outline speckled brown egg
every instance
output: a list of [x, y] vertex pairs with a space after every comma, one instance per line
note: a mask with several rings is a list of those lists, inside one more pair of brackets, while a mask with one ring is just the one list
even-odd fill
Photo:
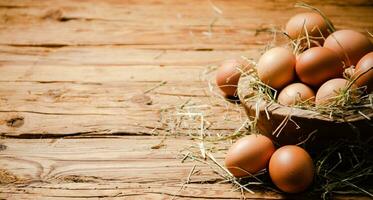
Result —
[[302, 83], [294, 83], [287, 86], [283, 89], [281, 91], [279, 94], [278, 98], [278, 102], [283, 105], [288, 105], [286, 106], [295, 105], [306, 101], [313, 102], [314, 100], [315, 94], [312, 89], [308, 86]]
[[217, 85], [223, 93], [227, 96], [234, 96], [236, 95], [237, 85], [242, 71], [246, 67], [242, 61], [237, 59], [231, 59], [223, 61], [219, 68], [218, 68], [216, 76], [216, 83]]
[[314, 175], [314, 167], [312, 159], [308, 153], [302, 148], [295, 145], [288, 145], [282, 147], [275, 151], [270, 160], [269, 165], [269, 172], [272, 182], [280, 189], [285, 192], [290, 193], [297, 193], [301, 192], [305, 190], [312, 184]]
[[353, 78], [357, 78], [357, 81], [356, 79], [355, 84], [359, 87], [365, 86], [367, 87], [367, 91], [369, 94], [372, 90], [373, 92], [373, 52], [369, 52], [371, 53], [366, 54], [357, 64], [355, 69]]
[[333, 33], [328, 37], [326, 39], [324, 43], [324, 47], [328, 48], [336, 52], [345, 62], [347, 66], [356, 65], [361, 58], [365, 55], [373, 50], [373, 46], [371, 42], [368, 37], [363, 34], [356, 31], [350, 30], [340, 30]]
[[[315, 101], [316, 105], [327, 105], [336, 101], [336, 97], [337, 99], [347, 87], [349, 85], [349, 81], [343, 78], [335, 78], [337, 79], [332, 79], [324, 83], [318, 90], [316, 94], [316, 99]], [[356, 88], [356, 85], [352, 85], [351, 88], [354, 89]]]
[[319, 86], [329, 79], [341, 77], [343, 76], [343, 63], [336, 53], [329, 49], [322, 47], [314, 47], [305, 51], [300, 55], [295, 68], [296, 73], [301, 82], [314, 87], [318, 87]]
[[287, 22], [285, 30], [292, 39], [297, 39], [306, 36], [306, 32], [305, 29], [306, 29], [309, 36], [312, 37], [318, 37], [316, 38], [311, 38], [319, 42], [321, 46], [323, 42], [323, 38], [317, 38], [322, 36], [325, 38], [329, 35], [328, 26], [324, 19], [320, 14], [313, 12], [307, 12], [305, 13], [301, 13], [297, 14], [294, 16]]
[[244, 137], [235, 142], [228, 152], [225, 159], [225, 165], [228, 170], [236, 177], [241, 177], [248, 176], [254, 174], [263, 169], [267, 167], [268, 162], [271, 156], [275, 150], [275, 148], [271, 140], [265, 136], [258, 134], [253, 134]]
[[275, 89], [280, 89], [284, 87], [293, 81], [295, 76], [294, 70], [295, 62], [296, 62], [295, 55], [288, 49], [281, 47], [276, 47], [269, 50], [262, 55], [259, 60], [257, 66], [257, 70], [259, 78], [262, 82], [270, 86]]

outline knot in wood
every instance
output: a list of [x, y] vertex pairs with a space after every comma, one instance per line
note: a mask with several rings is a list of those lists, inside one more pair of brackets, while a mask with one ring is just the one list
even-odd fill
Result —
[[16, 128], [22, 126], [24, 123], [24, 117], [14, 117], [6, 121], [7, 126]]
[[150, 97], [147, 95], [142, 94], [138, 94], [136, 95], [135, 95], [131, 97], [131, 101], [135, 103], [147, 105], [151, 105], [152, 104], [152, 100], [151, 97]]

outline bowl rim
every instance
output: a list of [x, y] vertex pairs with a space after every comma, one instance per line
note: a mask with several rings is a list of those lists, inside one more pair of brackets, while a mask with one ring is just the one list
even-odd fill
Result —
[[[249, 81], [253, 79], [251, 73], [247, 73], [249, 74], [244, 74], [240, 77], [237, 88], [237, 94], [241, 103], [246, 109], [255, 110], [258, 108], [260, 112], [268, 112], [268, 114], [286, 116], [290, 114], [292, 118], [295, 117], [309, 119], [313, 119], [332, 122], [353, 122], [363, 120], [369, 120], [361, 114], [354, 114], [346, 116], [342, 118], [332, 118], [325, 114], [320, 113], [315, 111], [282, 105], [274, 101], [269, 102], [263, 99], [258, 101], [259, 100], [247, 100], [246, 96], [247, 97], [256, 92], [249, 87], [245, 87]], [[364, 111], [364, 115], [371, 119], [373, 118], [373, 108], [365, 108], [359, 111]]]

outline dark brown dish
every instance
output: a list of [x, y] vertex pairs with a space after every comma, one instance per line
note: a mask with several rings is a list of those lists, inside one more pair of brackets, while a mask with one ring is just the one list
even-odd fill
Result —
[[318, 149], [331, 144], [340, 139], [351, 141], [356, 141], [358, 140], [365, 141], [373, 136], [373, 124], [372, 122], [373, 112], [373, 107], [358, 110], [366, 116], [364, 116], [356, 111], [356, 113], [338, 119], [329, 117], [328, 115], [324, 115], [317, 112], [293, 107], [283, 106], [275, 102], [269, 102], [265, 100], [258, 100], [258, 98], [253, 98], [257, 92], [249, 86], [251, 81], [253, 81], [252, 75], [245, 75], [240, 78], [238, 85], [238, 96], [250, 120], [257, 120], [256, 127], [260, 133], [269, 137], [278, 145], [297, 144], [303, 143], [307, 149]]

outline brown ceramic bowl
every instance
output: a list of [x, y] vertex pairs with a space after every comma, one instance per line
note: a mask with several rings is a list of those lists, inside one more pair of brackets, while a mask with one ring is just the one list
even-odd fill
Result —
[[359, 139], [364, 140], [373, 136], [373, 124], [371, 119], [373, 118], [373, 108], [368, 108], [361, 110], [370, 120], [360, 114], [355, 114], [345, 117], [345, 119], [332, 119], [328, 116], [323, 115], [314, 111], [306, 110], [297, 108], [293, 108], [281, 105], [277, 103], [270, 103], [263, 100], [258, 103], [257, 99], [249, 99], [248, 97], [255, 95], [256, 91], [249, 87], [248, 86], [253, 79], [252, 75], [245, 75], [240, 78], [238, 85], [238, 95], [241, 102], [244, 107], [247, 114], [250, 119], [254, 119], [257, 114], [259, 117], [256, 126], [260, 133], [269, 137], [279, 146], [303, 143], [307, 149], [319, 149], [331, 144], [337, 140], [342, 139], [349, 141], [355, 141]]

